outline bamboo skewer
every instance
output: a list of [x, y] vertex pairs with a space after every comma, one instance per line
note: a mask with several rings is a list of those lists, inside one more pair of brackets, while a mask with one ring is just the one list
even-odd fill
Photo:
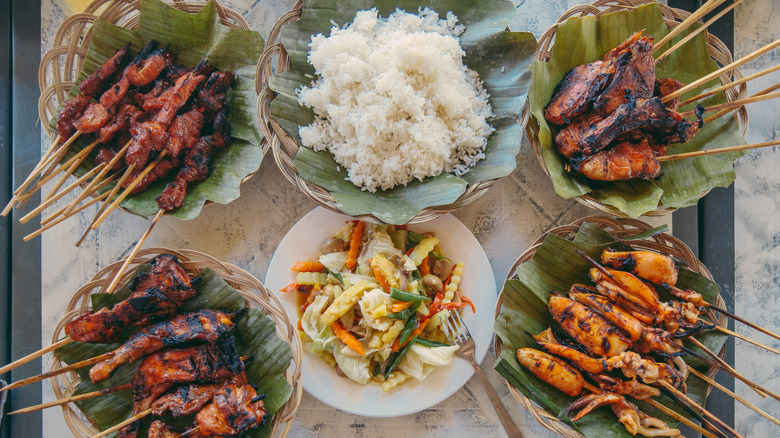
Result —
[[4, 374], [9, 371], [27, 363], [28, 363], [37, 358], [42, 356], [47, 353], [67, 344], [73, 341], [69, 338], [66, 338], [28, 355], [15, 361], [0, 368], [0, 375]]
[[680, 103], [681, 107], [696, 101], [710, 96], [734, 87], [740, 85], [749, 81], [774, 72], [780, 69], [780, 64], [754, 74], [753, 74], [738, 80], [728, 83], [695, 96]]
[[42, 212], [44, 210], [52, 204], [93, 176], [97, 171], [107, 168], [106, 163], [102, 163], [91, 170], [75, 181], [70, 185], [61, 191], [49, 197], [37, 207], [29, 213], [20, 219], [20, 223], [25, 223]]
[[752, 344], [766, 350], [774, 353], [780, 355], [780, 350], [761, 343], [750, 338], [723, 327], [716, 325], [715, 329], [723, 333], [734, 337], [744, 341]]
[[697, 410], [733, 435], [738, 438], [744, 438], [743, 436], [724, 422], [691, 399], [672, 385], [660, 379], [657, 383], [658, 383], [668, 391], [687, 403], [692, 407]]
[[[40, 222], [40, 225], [44, 226], [57, 219], [60, 215], [64, 215], [66, 219], [76, 213], [74, 212], [83, 211], [80, 208], [70, 212], [69, 214], [65, 214], [66, 209], [71, 206], [69, 204], [62, 207], [58, 210], [51, 214], [45, 219]], [[119, 175], [113, 175], [99, 183], [98, 185], [93, 188], [93, 192], [95, 193], [100, 190], [115, 179]], [[101, 199], [105, 199], [105, 196], [101, 195]], [[88, 204], [93, 206], [94, 202]]]
[[104, 177], [106, 173], [114, 167], [119, 160], [123, 158], [126, 152], [132, 143], [130, 140], [108, 163], [108, 164], [82, 192], [67, 208], [64, 213], [66, 215], [70, 214], [82, 200], [93, 193], [94, 193], [94, 186]]
[[100, 201], [110, 198], [110, 193], [107, 192], [99, 196], [78, 208], [71, 213], [71, 215], [65, 216], [54, 216], [44, 221], [47, 224], [42, 224], [41, 228], [23, 238], [25, 242], [30, 240], [71, 217], [73, 215], [82, 211]]
[[118, 424], [95, 435], [91, 438], [101, 438], [107, 436], [112, 433], [121, 429], [151, 414], [152, 409], [148, 409], [137, 414]]
[[780, 335], [774, 333], [768, 330], [730, 312], [724, 309], [718, 307], [711, 304], [705, 303], [707, 307], [725, 315], [763, 333], [775, 339], [780, 340]]
[[143, 179], [166, 155], [166, 151], [164, 149], [156, 158], [153, 162], [148, 165], [133, 181], [125, 190], [98, 219], [95, 223], [90, 226], [90, 228], [95, 229], [112, 213], [127, 196], [129, 196], [132, 191]]
[[651, 398], [642, 400], [655, 408], [674, 418], [676, 420], [685, 424], [689, 427], [695, 430], [708, 438], [717, 438], [713, 433], [702, 427], [659, 402]]
[[111, 203], [111, 201], [117, 193], [126, 180], [132, 173], [132, 172], [136, 166], [136, 163], [132, 163], [125, 171], [125, 172], [115, 186], [110, 192], [109, 196], [106, 198], [106, 202], [99, 208], [93, 219], [76, 244], [77, 248], [81, 245], [87, 236], [89, 232], [93, 229], [92, 227], [96, 222], [101, 215]]
[[129, 383], [127, 384], [121, 385], [83, 394], [72, 396], [57, 400], [17, 410], [9, 413], [8, 415], [20, 414], [33, 412], [45, 409], [51, 407], [58, 406], [73, 402], [93, 398], [111, 393], [132, 389], [134, 384]]
[[673, 29], [664, 37], [654, 45], [653, 52], [657, 51], [664, 45], [670, 41], [679, 34], [717, 7], [727, 0], [709, 0], [700, 7], [681, 23]]
[[43, 199], [45, 201], [56, 195], [60, 188], [65, 182], [76, 170], [83, 162], [87, 158], [89, 154], [85, 154], [78, 159], [74, 161], [64, 174], [61, 177], [51, 190]]
[[748, 407], [780, 427], [780, 421], [759, 408], [718, 383], [710, 378], [691, 367], [690, 366], [689, 371], [690, 372], [706, 382]]
[[702, 85], [725, 73], [729, 72], [746, 63], [780, 46], [780, 40], [777, 40], [761, 48], [744, 57], [725, 66], [699, 79], [664, 97], [661, 102], [666, 103], [673, 99], [697, 88]]
[[[688, 42], [700, 33], [705, 30], [713, 23], [729, 12], [742, 2], [744, 0], [736, 0], [736, 1], [721, 11], [701, 26], [692, 32], [670, 48], [662, 54], [656, 58], [655, 63], [658, 63], [680, 47]], [[660, 43], [654, 47], [654, 51], [658, 48], [660, 48]], [[678, 27], [682, 27], [681, 23]]]
[[51, 371], [12, 383], [7, 386], [0, 388], [0, 392], [1, 392], [38, 382], [42, 380], [62, 374], [87, 366], [92, 365], [113, 356], [115, 352], [111, 352], [98, 356], [84, 360], [56, 370]]
[[673, 393], [662, 387], [659, 389], [668, 397], [672, 400], [677, 403], [677, 405], [687, 412], [693, 417], [697, 419], [704, 426], [720, 438], [728, 438], [728, 436], [720, 429], [715, 426], [700, 413], [687, 404]]
[[[760, 102], [773, 99], [780, 97], [780, 92], [776, 92], [774, 93], [770, 93], [758, 96], [753, 96], [743, 99], [719, 104], [704, 108], [704, 112], [708, 112], [722, 110], [728, 110], [735, 109], [748, 104]], [[696, 115], [696, 109], [679, 114], [683, 117], [688, 117]]]
[[[737, 107], [733, 109], [727, 109], [721, 110], [711, 116], [704, 119], [704, 123], [710, 123], [715, 120], [725, 115], [738, 109]], [[765, 95], [776, 90], [780, 89], [780, 83], [778, 83], [752, 95], [751, 97], [760, 96]]]
[[659, 162], [688, 158], [725, 153], [766, 147], [780, 145], [780, 141], [769, 141], [765, 142], [755, 143], [750, 144], [727, 147], [715, 149], [695, 151], [658, 157], [655, 159]]
[[158, 222], [165, 212], [166, 210], [160, 209], [153, 219], [151, 224], [145, 233], [141, 237], [136, 245], [129, 255], [127, 256], [125, 261], [112, 280], [105, 293], [113, 293], [114, 290], [121, 278], [123, 273], [132, 262], [135, 256]]

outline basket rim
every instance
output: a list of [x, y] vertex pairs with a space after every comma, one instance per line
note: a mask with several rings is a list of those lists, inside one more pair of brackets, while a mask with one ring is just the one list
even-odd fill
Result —
[[[638, 219], [593, 215], [578, 219], [569, 224], [555, 227], [540, 235], [515, 261], [507, 274], [498, 296], [493, 316], [497, 319], [502, 310], [504, 289], [507, 280], [513, 279], [516, 268], [534, 255], [546, 237], [551, 234], [568, 240], [573, 238], [579, 228], [586, 222], [594, 224], [612, 233], [617, 232], [617, 237], [622, 238], [652, 229], [652, 226]], [[695, 256], [693, 252], [685, 243], [668, 233], [664, 232], [638, 241], [631, 241], [630, 245], [639, 249], [646, 249], [655, 250], [659, 245], [674, 249], [677, 257], [688, 263], [688, 269], [698, 273], [713, 281], [712, 275], [706, 266]], [[507, 380], [502, 377], [512, 397], [523, 407], [543, 426], [549, 430], [571, 438], [579, 438], [584, 436], [575, 431], [565, 423], [538, 405], [522, 393]], [[709, 310], [709, 317], [723, 327], [727, 327], [727, 317]], [[502, 342], [498, 334], [494, 332], [493, 343], [497, 359], [500, 355], [503, 347]], [[723, 307], [725, 304], [720, 294], [716, 297], [716, 305]], [[718, 368], [713, 368], [708, 371], [707, 376], [712, 377], [718, 372]], [[725, 343], [719, 354], [720, 358], [725, 358], [726, 346]], [[713, 387], [709, 385], [707, 391], [708, 396]]]
[[[639, 6], [649, 4], [658, 4], [668, 27], [673, 28], [680, 24], [683, 20], [692, 14], [687, 11], [671, 7], [653, 0], [599, 0], [591, 5], [579, 5], [571, 8], [567, 11], [551, 26], [545, 31], [539, 39], [536, 52], [534, 56], [535, 61], [548, 63], [558, 26], [569, 18], [595, 15], [598, 19], [603, 15], [617, 11], [633, 9]], [[523, 108], [524, 118], [522, 127], [538, 161], [544, 173], [550, 178], [550, 174], [543, 157], [542, 148], [538, 135], [539, 124], [530, 112], [530, 106], [528, 100]], [[585, 206], [598, 211], [621, 217], [630, 217], [616, 207], [602, 203], [589, 193], [571, 198]], [[723, 55], [727, 65], [733, 60], [732, 54], [721, 40], [704, 30], [710, 56]], [[734, 88], [725, 91], [728, 102], [744, 98], [747, 94], [747, 87], [744, 83]], [[748, 124], [748, 114], [744, 105], [736, 111], [736, 120], [743, 135], [747, 134]], [[656, 209], [642, 214], [642, 216], [656, 217], [671, 214], [679, 208], [666, 206], [660, 203]], [[733, 81], [726, 73], [720, 76], [721, 82], [726, 83], [738, 80], [744, 77], [738, 68], [732, 71]], [[699, 194], [699, 199], [703, 197], [713, 189], [709, 189]]]
[[[246, 270], [232, 264], [221, 261], [205, 253], [189, 249], [173, 249], [161, 247], [141, 249], [133, 259], [130, 266], [122, 274], [123, 285], [132, 278], [136, 267], [163, 253], [175, 255], [188, 273], [193, 274], [206, 268], [210, 268], [246, 299], [247, 306], [259, 309], [272, 320], [276, 328], [275, 332], [280, 339], [289, 346], [292, 354], [290, 364], [283, 374], [291, 387], [290, 398], [275, 414], [269, 436], [284, 437], [289, 433], [295, 415], [300, 406], [303, 390], [301, 376], [302, 354], [302, 344], [296, 328], [289, 319], [279, 299], [264, 286], [262, 282]], [[65, 325], [78, 316], [91, 309], [90, 297], [94, 293], [105, 292], [111, 281], [123, 266], [126, 258], [110, 264], [99, 271], [74, 294], [52, 334], [52, 344], [62, 339]], [[86, 438], [92, 436], [98, 432], [93, 423], [72, 405], [66, 404], [61, 407], [66, 423], [74, 436]], [[72, 395], [80, 379], [75, 372], [70, 372], [51, 379], [51, 385], [57, 400]], [[54, 354], [50, 371], [60, 369], [64, 363]]]
[[[296, 140], [289, 135], [270, 115], [270, 103], [276, 95], [270, 88], [269, 81], [274, 68], [277, 74], [290, 68], [290, 61], [281, 42], [277, 41], [282, 27], [299, 19], [302, 13], [303, 1], [299, 0], [288, 13], [278, 19], [268, 37], [266, 50], [258, 63], [258, 85], [263, 85], [264, 89], [261, 93], [259, 107], [264, 109], [258, 113], [263, 130], [268, 138], [275, 162], [286, 179], [300, 190], [307, 198], [329, 210], [348, 215], [340, 209], [330, 191], [326, 188], [304, 179], [297, 171], [294, 162], [299, 146]], [[464, 193], [453, 203], [425, 207], [414, 216], [405, 223], [412, 224], [427, 222], [446, 213], [459, 209], [481, 198], [500, 177], [467, 185]], [[362, 214], [353, 217], [375, 224], [388, 224], [372, 214]], [[522, 120], [525, 116], [521, 111], [516, 118], [518, 125], [523, 126]]]

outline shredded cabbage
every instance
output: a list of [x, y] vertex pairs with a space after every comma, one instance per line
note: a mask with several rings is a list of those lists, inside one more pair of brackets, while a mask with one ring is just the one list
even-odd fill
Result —
[[419, 355], [413, 351], [409, 350], [397, 368], [412, 377], [420, 381], [424, 380], [430, 373], [433, 369], [433, 367], [425, 364]]
[[347, 347], [340, 341], [336, 341], [337, 343], [333, 350], [333, 355], [339, 367], [346, 376], [357, 383], [366, 384], [371, 378], [371, 373], [369, 369], [370, 359], [367, 357], [356, 355], [346, 355], [343, 350]]
[[304, 332], [312, 340], [318, 338], [320, 330], [317, 326], [318, 321], [326, 306], [328, 301], [328, 297], [324, 295], [318, 295], [310, 305], [306, 309], [301, 319], [301, 325]]
[[453, 358], [454, 353], [458, 350], [459, 347], [455, 345], [451, 346], [433, 347], [427, 347], [417, 344], [411, 345], [411, 351], [417, 354], [423, 363], [436, 367], [443, 366], [450, 364]]
[[360, 255], [357, 262], [361, 265], [367, 264], [369, 259], [373, 258], [376, 254], [383, 254], [389, 259], [392, 255], [400, 252], [393, 243], [391, 238], [387, 232], [382, 231], [378, 231], [371, 234], [368, 241], [365, 246], [365, 250]]
[[328, 254], [324, 254], [319, 257], [319, 262], [323, 264], [328, 270], [332, 272], [337, 273], [344, 269], [347, 257], [348, 252], [335, 252]]

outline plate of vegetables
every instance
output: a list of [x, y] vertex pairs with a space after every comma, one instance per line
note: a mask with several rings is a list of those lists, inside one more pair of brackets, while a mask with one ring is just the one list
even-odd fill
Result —
[[423, 224], [407, 227], [370, 224], [319, 207], [302, 218], [287, 234], [278, 246], [269, 266], [266, 282], [271, 290], [276, 290], [289, 317], [296, 322], [306, 350], [302, 368], [303, 388], [320, 401], [343, 411], [372, 417], [391, 417], [415, 413], [443, 401], [462, 387], [474, 372], [465, 360], [456, 357], [457, 346], [451, 344], [439, 326], [445, 311], [460, 311], [474, 338], [478, 362], [485, 357], [492, 335], [492, 312], [497, 296], [494, 277], [487, 257], [476, 239], [462, 223], [449, 214]]

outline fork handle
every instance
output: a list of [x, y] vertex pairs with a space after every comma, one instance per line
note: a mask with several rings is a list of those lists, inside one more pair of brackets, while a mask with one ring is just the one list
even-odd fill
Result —
[[471, 361], [476, 373], [478, 376], [507, 434], [511, 438], [523, 438], [523, 435], [517, 426], [494, 388], [491, 384], [479, 365], [473, 357]]

